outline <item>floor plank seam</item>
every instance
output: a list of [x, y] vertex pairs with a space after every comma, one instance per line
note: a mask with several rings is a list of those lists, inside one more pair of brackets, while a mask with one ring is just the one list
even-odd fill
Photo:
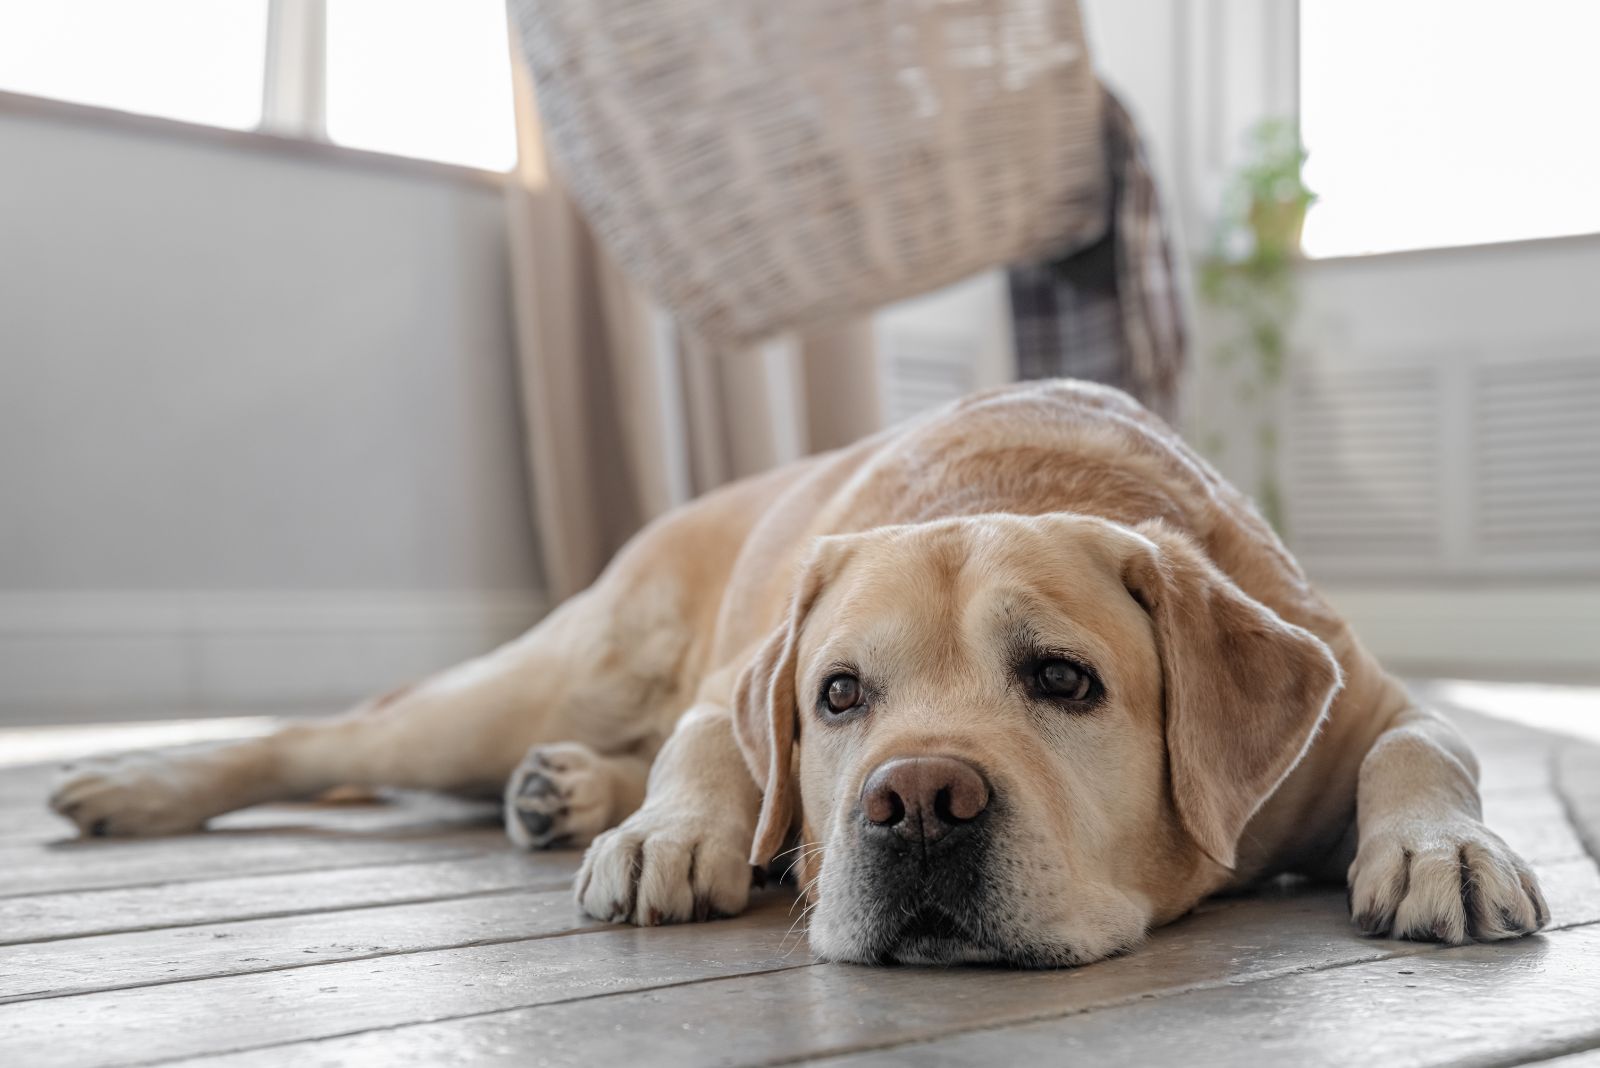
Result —
[[736, 975], [698, 978], [579, 996], [469, 1013], [447, 1015], [423, 1020], [415, 1020], [322, 1035], [309, 1039], [295, 1039], [244, 1046], [179, 1057], [121, 1063], [104, 1068], [148, 1068], [269, 1050], [400, 1030], [410, 1027], [442, 1024], [614, 997], [645, 993], [724, 980], [742, 979], [815, 967], [819, 962], [811, 961], [805, 963], [753, 970]]
[[361, 954], [334, 959], [281, 965], [258, 969], [186, 976], [176, 979], [129, 983], [55, 993], [36, 993], [0, 997], [0, 1006], [62, 1000], [76, 997], [211, 981], [236, 977], [263, 975], [389, 958], [420, 955], [464, 949], [550, 940], [564, 937], [621, 929], [616, 924], [595, 924], [561, 931], [514, 937], [477, 939], [426, 947]]
[[1588, 1036], [1559, 1043], [1531, 1058], [1510, 1060], [1497, 1061], [1485, 1063], [1481, 1068], [1526, 1068], [1573, 1056], [1600, 1051], [1600, 1027]]
[[234, 917], [221, 917], [188, 922], [115, 928], [16, 941], [0, 941], [0, 950], [70, 941], [79, 939], [182, 929], [232, 923], [243, 923], [295, 917], [330, 915], [392, 907], [484, 898], [522, 893], [554, 893], [571, 888], [571, 878], [564, 878], [546, 883], [536, 882], [518, 886], [424, 897], [397, 899], [330, 908], [312, 908], [260, 913]]
[[[812, 1054], [754, 1062], [744, 1068], [781, 1068], [827, 1057], [839, 1057], [926, 1045], [960, 1036], [996, 1031], [1056, 1020], [1063, 1020], [1091, 1013], [1129, 1006], [1150, 999], [1145, 992], [1137, 995], [1057, 1013], [1030, 1014], [1006, 1021], [967, 1027], [961, 1026], [915, 1038], [860, 1045], [819, 1055]], [[1362, 959], [1283, 968], [1245, 978], [1205, 982], [1161, 992], [1154, 997], [1164, 999], [1228, 987], [1248, 987], [1297, 975], [1320, 974], [1387, 961], [1426, 956], [1459, 948], [1425, 943], [1400, 943], [1409, 948]], [[1545, 933], [1570, 931], [1600, 925], [1600, 921], [1583, 921], [1546, 929]]]
[[1552, 749], [1547, 755], [1552, 786], [1552, 792], [1561, 808], [1564, 817], [1592, 863], [1600, 870], [1600, 828], [1591, 826], [1590, 821], [1581, 816], [1565, 785], [1565, 776], [1562, 770], [1559, 750]]
[[0, 903], [27, 898], [54, 896], [64, 894], [91, 893], [149, 889], [199, 884], [242, 878], [269, 877], [342, 871], [357, 871], [362, 869], [465, 860], [494, 855], [502, 851], [494, 847], [456, 852], [445, 851], [435, 855], [407, 860], [380, 860], [349, 865], [330, 867], [324, 864], [302, 867], [276, 868], [254, 871], [244, 874], [222, 875], [191, 879], [167, 879], [96, 886], [65, 886], [42, 890], [33, 890], [14, 893], [0, 893]]

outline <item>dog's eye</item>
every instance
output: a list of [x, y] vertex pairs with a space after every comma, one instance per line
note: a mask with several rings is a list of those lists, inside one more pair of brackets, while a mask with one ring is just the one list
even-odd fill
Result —
[[1093, 675], [1084, 667], [1066, 659], [1054, 658], [1039, 662], [1033, 673], [1033, 681], [1038, 693], [1049, 698], [1073, 701], [1087, 701], [1095, 695], [1097, 684]]
[[843, 714], [857, 707], [863, 701], [860, 681], [853, 675], [842, 673], [831, 677], [824, 683], [822, 697], [829, 711], [835, 714]]

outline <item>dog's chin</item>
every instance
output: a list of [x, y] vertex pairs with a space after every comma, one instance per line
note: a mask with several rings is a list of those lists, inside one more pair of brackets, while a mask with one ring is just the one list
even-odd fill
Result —
[[989, 923], [969, 921], [936, 907], [924, 907], [890, 920], [882, 920], [854, 932], [852, 937], [819, 939], [813, 933], [813, 944], [819, 958], [833, 962], [872, 965], [982, 965], [1032, 969], [1073, 967], [1121, 952], [1124, 947], [1093, 953], [1054, 939], [997, 933]]

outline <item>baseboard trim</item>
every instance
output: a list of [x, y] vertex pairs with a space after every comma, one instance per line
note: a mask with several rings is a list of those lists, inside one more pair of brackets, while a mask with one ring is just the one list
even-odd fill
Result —
[[1412, 589], [1344, 585], [1325, 588], [1323, 592], [1348, 620], [1367, 647], [1392, 669], [1416, 676], [1584, 682], [1600, 681], [1600, 585], [1580, 584], [1567, 587]]
[[510, 593], [353, 591], [345, 592], [68, 592], [0, 592], [0, 718], [49, 719], [51, 710], [103, 706], [145, 709], [243, 709], [314, 705], [335, 707], [417, 677], [496, 646], [526, 629], [546, 611], [545, 597], [529, 590]]

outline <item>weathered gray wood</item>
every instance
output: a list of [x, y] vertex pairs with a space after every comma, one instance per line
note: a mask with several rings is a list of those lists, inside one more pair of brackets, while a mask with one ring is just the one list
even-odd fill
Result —
[[[983, 969], [868, 968], [824, 965], [788, 972], [735, 978], [374, 1032], [233, 1056], [220, 1061], [231, 1068], [352, 1063], [423, 1065], [442, 1063], [576, 1065], [647, 1063], [653, 1065], [759, 1064], [808, 1058], [1132, 1003], [1141, 1003], [1182, 993], [1376, 961], [1402, 961], [1440, 951], [1433, 945], [1363, 938], [1350, 926], [1342, 894], [1324, 889], [1209, 902], [1195, 916], [1155, 933], [1147, 945], [1126, 956], [1079, 969], [1048, 972]], [[1544, 870], [1560, 923], [1600, 922], [1600, 874], [1586, 861], [1574, 861]], [[1011, 1063], [1010, 1051], [999, 1048], [970, 1063]]]
[[0, 766], [0, 812], [41, 803], [48, 790], [48, 785], [58, 772], [55, 765], [30, 764], [32, 765]]
[[0, 1005], [0, 1063], [45, 1067], [135, 1063], [328, 1036], [348, 1032], [738, 974], [801, 966], [811, 961], [803, 937], [786, 936], [786, 899], [768, 899], [746, 916], [717, 923], [645, 929], [623, 928], [470, 948], [424, 952], [268, 972]]
[[433, 949], [508, 941], [598, 929], [605, 926], [579, 914], [569, 889], [513, 893], [267, 919], [223, 923], [5, 947], [0, 947], [0, 1003], [224, 975], [242, 974]]
[[1379, 1064], [1389, 1067], [1515, 1062], [1600, 1042], [1600, 928], [1559, 932], [1509, 945], [1464, 947], [1403, 959], [1286, 977], [1272, 982], [1198, 990], [1153, 1004], [1133, 1004], [1078, 1016], [824, 1061], [832, 1065], [964, 1065], [989, 1062], [999, 1050], [1012, 1063], [1069, 1063], [1080, 1056], [1111, 1064], [1181, 1063], [1188, 1068], [1258, 1064], [1328, 1065]]
[[0, 897], [68, 890], [173, 883], [192, 879], [315, 870], [331, 867], [460, 857], [504, 847], [504, 833], [496, 828], [461, 829], [448, 827], [367, 834], [329, 832], [254, 830], [208, 833], [156, 839], [87, 839], [48, 844], [0, 844]]
[[[1587, 1050], [1549, 1059], [1543, 1059], [1536, 1061], [1540, 1068], [1600, 1068], [1600, 1048], [1592, 1048]], [[1523, 1064], [1531, 1064], [1536, 1062], [1525, 1060]]]
[[1535, 793], [1486, 794], [1483, 804], [1485, 822], [1526, 859], [1533, 863], [1588, 857], [1587, 850], [1573, 827], [1559, 798], [1546, 790]]
[[1555, 789], [1567, 816], [1591, 856], [1600, 859], [1600, 747], [1567, 743], [1559, 748], [1555, 763]]
[[526, 854], [498, 844], [485, 854], [409, 863], [327, 868], [315, 871], [209, 879], [170, 884], [48, 894], [0, 899], [0, 945], [218, 922], [233, 919], [251, 919], [439, 899], [516, 889], [555, 890], [569, 885], [582, 855], [574, 849]]

